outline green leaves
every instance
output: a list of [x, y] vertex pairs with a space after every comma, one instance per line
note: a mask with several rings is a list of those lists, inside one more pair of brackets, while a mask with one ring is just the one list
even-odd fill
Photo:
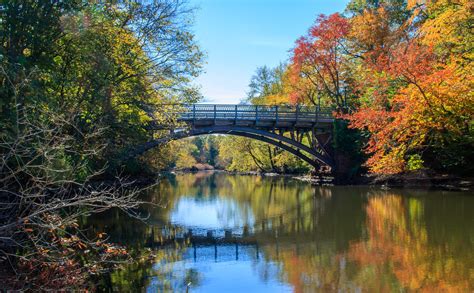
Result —
[[[124, 149], [150, 140], [154, 134], [148, 130], [150, 123], [163, 113], [157, 110], [159, 103], [195, 101], [201, 96], [190, 82], [200, 71], [202, 55], [189, 28], [188, 18], [191, 12], [181, 1], [163, 0], [127, 5], [108, 5], [74, 1], [69, 4], [59, 4], [54, 2], [37, 3], [29, 0], [25, 5], [10, 3], [2, 13], [1, 35], [3, 39], [0, 54], [6, 57], [1, 64], [9, 74], [8, 78], [14, 81], [19, 78], [16, 66], [20, 66], [28, 73], [33, 67], [36, 75], [29, 81], [28, 90], [21, 93], [20, 101], [25, 105], [33, 105], [61, 113], [79, 112], [81, 131], [88, 132], [99, 126], [107, 128], [96, 144], [108, 143], [105, 153], [97, 157], [98, 161], [114, 160]], [[13, 91], [2, 88], [2, 120], [15, 118], [8, 114], [14, 106]], [[2, 121], [3, 125], [14, 125], [13, 121]], [[0, 81], [3, 85], [8, 77], [4, 76]]]

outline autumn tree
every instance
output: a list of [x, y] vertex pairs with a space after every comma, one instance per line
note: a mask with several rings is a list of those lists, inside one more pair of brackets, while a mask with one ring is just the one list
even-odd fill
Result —
[[[463, 29], [469, 19], [466, 5], [446, 5], [434, 2], [412, 7], [412, 16], [400, 26], [411, 34], [392, 34], [399, 38], [385, 47], [375, 46], [370, 50], [361, 53], [365, 57], [362, 63], [358, 85], [361, 95], [360, 108], [349, 118], [353, 127], [370, 132], [370, 138], [366, 151], [372, 155], [367, 164], [373, 172], [384, 173], [397, 173], [420, 168], [424, 166], [442, 170], [463, 169], [471, 154], [465, 148], [472, 143], [473, 98], [471, 93], [472, 83], [472, 66], [467, 60], [466, 44], [473, 35]], [[357, 31], [355, 25], [352, 34], [357, 42], [365, 43], [367, 31]], [[454, 30], [445, 39], [432, 31], [444, 32], [444, 25], [448, 25]], [[447, 22], [430, 20], [445, 17], [447, 15], [457, 15], [456, 21]], [[375, 12], [366, 10], [360, 17], [369, 17]]]
[[[99, 273], [100, 268], [94, 260], [109, 260], [109, 251], [122, 253], [100, 240], [85, 238], [77, 224], [77, 218], [114, 207], [130, 212], [139, 204], [135, 192], [119, 188], [122, 178], [115, 176], [123, 170], [130, 172], [129, 164], [122, 164], [121, 154], [128, 148], [162, 134], [151, 130], [153, 120], [164, 116], [161, 104], [171, 101], [196, 101], [200, 95], [189, 81], [200, 72], [201, 53], [189, 28], [191, 11], [182, 0], [155, 0], [144, 2], [114, 1], [105, 3], [93, 1], [3, 1], [0, 10], [0, 189], [0, 242], [2, 277], [11, 277], [9, 285], [14, 289], [37, 290], [81, 288], [91, 273]], [[100, 185], [97, 180], [104, 177], [113, 181], [113, 186]], [[147, 166], [133, 161], [135, 170], [142, 172]]]
[[[347, 49], [345, 45], [345, 41], [350, 29], [350, 23], [340, 14], [336, 13], [329, 16], [320, 15], [313, 26], [309, 29], [308, 34], [298, 39], [295, 46], [291, 60], [290, 68], [292, 76], [290, 81], [296, 84], [301, 83], [309, 83], [316, 94], [307, 95], [297, 91], [292, 94], [292, 102], [296, 103], [301, 102], [315, 105], [319, 103], [315, 98], [321, 98], [329, 101], [332, 106], [341, 109], [346, 106], [348, 95], [352, 85], [352, 80], [347, 62]], [[309, 97], [309, 101], [304, 99]]]

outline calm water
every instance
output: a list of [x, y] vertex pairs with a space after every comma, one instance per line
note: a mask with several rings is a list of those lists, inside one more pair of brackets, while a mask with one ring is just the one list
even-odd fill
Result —
[[474, 194], [456, 192], [385, 189], [364, 187], [315, 187], [302, 182], [281, 178], [229, 175], [221, 173], [200, 173], [170, 176], [145, 196], [159, 206], [146, 206], [143, 211], [150, 214], [147, 224], [131, 219], [116, 210], [88, 219], [94, 232], [105, 231], [113, 241], [126, 245], [136, 256], [136, 261], [125, 268], [111, 273], [99, 281], [100, 288], [107, 291], [188, 292], [268, 292], [370, 291], [374, 292], [401, 291], [442, 291], [465, 292], [474, 290]]

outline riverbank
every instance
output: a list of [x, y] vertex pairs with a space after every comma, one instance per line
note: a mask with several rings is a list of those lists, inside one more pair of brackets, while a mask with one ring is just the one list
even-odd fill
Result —
[[335, 184], [334, 177], [326, 175], [290, 174], [266, 173], [254, 171], [240, 172], [217, 169], [191, 170], [186, 169], [184, 170], [173, 170], [168, 172], [177, 174], [182, 173], [211, 172], [224, 172], [228, 174], [243, 175], [250, 175], [266, 177], [272, 177], [277, 176], [286, 177], [316, 185], [357, 185], [382, 186], [386, 188], [414, 188], [433, 189], [455, 191], [474, 191], [474, 178], [456, 176], [445, 174], [438, 174], [428, 170], [422, 170], [400, 174], [386, 175], [362, 175], [352, 181], [342, 184]]
[[422, 170], [414, 172], [409, 172], [401, 174], [387, 175], [367, 176], [369, 185], [380, 185], [388, 187], [399, 187], [420, 188], [437, 189], [455, 191], [474, 191], [474, 178], [462, 177], [446, 174], [438, 174], [428, 170]]
[[[335, 184], [338, 185], [358, 185], [381, 186], [387, 188], [416, 188], [431, 189], [455, 191], [474, 191], [474, 178], [462, 177], [445, 174], [439, 174], [425, 170], [420, 171], [409, 172], [401, 174], [383, 175], [364, 175], [357, 178], [348, 184]], [[292, 178], [317, 185], [321, 185], [321, 179], [314, 176], [307, 175], [303, 176], [295, 176]]]

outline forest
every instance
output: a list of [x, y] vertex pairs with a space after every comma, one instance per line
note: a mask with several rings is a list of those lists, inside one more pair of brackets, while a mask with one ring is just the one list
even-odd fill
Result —
[[[344, 154], [351, 162], [351, 173], [395, 174], [423, 169], [427, 169], [442, 173], [468, 175], [473, 173], [474, 121], [473, 64], [472, 4], [468, 1], [410, 1], [398, 0], [380, 1], [376, 0], [358, 1], [352, 0], [343, 14], [320, 15], [305, 35], [298, 37], [291, 51], [289, 60], [282, 60], [282, 64], [274, 68], [264, 66], [257, 69], [249, 84], [248, 97], [241, 102], [259, 105], [284, 105], [293, 104], [332, 107], [337, 118], [333, 130], [334, 140], [333, 149]], [[289, 172], [307, 172], [309, 167], [291, 155], [274, 147], [245, 138], [219, 137], [213, 139], [218, 150], [219, 167], [232, 171]]]
[[[164, 119], [160, 105], [167, 103], [197, 102], [201, 96], [191, 80], [200, 73], [203, 56], [190, 30], [193, 10], [182, 0], [161, 0], [144, 3], [129, 1], [29, 1], [2, 1], [0, 12], [0, 97], [0, 193], [1, 203], [0, 222], [1, 272], [0, 283], [7, 288], [27, 290], [41, 290], [74, 287], [127, 256], [124, 250], [110, 244], [100, 234], [91, 239], [85, 236], [77, 224], [81, 217], [113, 207], [135, 216], [135, 209], [139, 204], [138, 191], [127, 184], [124, 176], [141, 172], [141, 163], [147, 159], [124, 159], [124, 153], [128, 148], [159, 134], [150, 131], [150, 124], [157, 119]], [[150, 154], [154, 161], [166, 160], [156, 154]]]
[[[126, 157], [129, 148], [167, 134], [153, 128], [154, 121], [163, 121], [172, 127], [179, 122], [165, 113], [164, 105], [197, 102], [204, 100], [193, 80], [201, 73], [205, 54], [199, 47], [192, 31], [193, 9], [185, 0], [123, 1], [2, 1], [0, 7], [0, 203], [0, 283], [11, 284], [14, 289], [45, 289], [84, 284], [89, 277], [114, 265], [115, 260], [130, 257], [124, 249], [109, 243], [99, 235], [91, 240], [79, 230], [78, 220], [82, 217], [114, 207], [136, 217], [135, 209], [140, 203], [139, 193], [125, 178], [177, 168], [186, 169], [199, 162], [230, 171], [252, 171], [286, 173], [306, 173], [311, 171], [310, 166], [278, 148], [245, 138], [219, 135], [176, 141], [156, 148], [137, 158]], [[367, 173], [378, 174], [395, 174], [424, 169], [444, 174], [472, 175], [474, 154], [473, 33], [473, 3], [466, 0], [351, 0], [344, 12], [317, 16], [313, 24], [303, 36], [297, 36], [289, 58], [274, 68], [264, 66], [257, 68], [250, 80], [248, 94], [241, 102], [257, 105], [314, 105], [332, 107], [335, 117], [332, 148], [351, 162], [351, 176]], [[17, 288], [17, 284], [28, 284], [29, 288]]]

